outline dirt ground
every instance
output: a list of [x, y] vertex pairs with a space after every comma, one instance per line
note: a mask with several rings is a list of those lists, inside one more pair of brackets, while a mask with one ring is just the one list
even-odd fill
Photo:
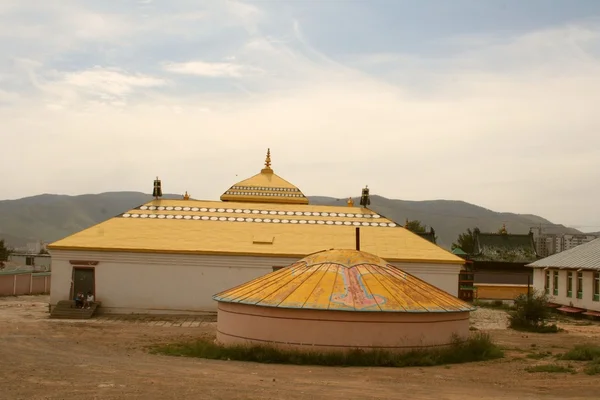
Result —
[[61, 321], [48, 319], [48, 298], [44, 296], [0, 298], [0, 399], [271, 399], [275, 400], [290, 399], [462, 399], [600, 399], [600, 377], [588, 376], [581, 372], [582, 364], [570, 362], [579, 372], [575, 374], [555, 373], [527, 373], [526, 367], [556, 361], [531, 359], [526, 356], [537, 351], [563, 352], [575, 343], [600, 342], [600, 325], [570, 321], [560, 322], [565, 332], [557, 334], [524, 334], [505, 329], [506, 315], [503, 311], [481, 309], [474, 312], [472, 324], [477, 329], [490, 332], [496, 341], [507, 350], [505, 359], [486, 362], [427, 368], [346, 368], [273, 365], [170, 357], [148, 354], [147, 345], [203, 336], [214, 336], [215, 323], [210, 320], [191, 325], [183, 318], [166, 323], [154, 318], [123, 319], [103, 318], [85, 321]]

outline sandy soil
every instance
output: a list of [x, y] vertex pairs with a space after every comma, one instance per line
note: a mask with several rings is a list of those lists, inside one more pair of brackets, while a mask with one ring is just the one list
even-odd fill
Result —
[[570, 363], [580, 371], [576, 374], [526, 373], [525, 368], [532, 365], [557, 361], [528, 359], [526, 355], [535, 351], [563, 352], [575, 343], [593, 341], [600, 342], [600, 326], [564, 321], [561, 325], [567, 332], [552, 335], [523, 334], [505, 329], [506, 316], [503, 311], [480, 309], [474, 313], [472, 324], [476, 329], [489, 331], [498, 343], [508, 349], [504, 359], [489, 362], [426, 368], [334, 368], [303, 366], [265, 365], [249, 363], [168, 357], [148, 354], [146, 350], [148, 345], [201, 336], [214, 336], [215, 322], [206, 321], [193, 328], [179, 323], [158, 325], [155, 320], [114, 320], [66, 321], [48, 320], [47, 297], [0, 298], [0, 399], [278, 399], [462, 399], [598, 399], [600, 387], [600, 377], [590, 377], [581, 372], [582, 364]]

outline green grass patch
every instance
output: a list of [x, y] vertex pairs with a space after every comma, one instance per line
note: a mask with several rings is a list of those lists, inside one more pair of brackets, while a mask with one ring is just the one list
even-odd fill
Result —
[[589, 363], [588, 364], [584, 369], [584, 372], [589, 375], [599, 375], [600, 373], [600, 358], [596, 358]]
[[403, 353], [398, 353], [385, 350], [351, 350], [344, 352], [305, 352], [279, 349], [271, 346], [222, 346], [208, 340], [198, 340], [193, 342], [169, 344], [156, 346], [151, 349], [151, 353], [174, 356], [195, 357], [222, 360], [231, 360], [280, 364], [338, 366], [367, 366], [390, 367], [432, 366], [490, 360], [503, 357], [503, 351], [491, 341], [490, 335], [477, 333], [465, 341], [454, 340], [452, 344], [446, 347], [410, 351]]
[[588, 344], [577, 344], [570, 350], [564, 354], [563, 353], [562, 359], [566, 360], [581, 361], [592, 361], [596, 359], [600, 360], [600, 345]]
[[548, 351], [548, 352], [529, 353], [526, 357], [530, 359], [534, 359], [537, 360], [549, 357], [553, 354], [552, 353]]
[[580, 361], [588, 361], [588, 362], [584, 369], [584, 372], [589, 375], [596, 375], [600, 374], [600, 345], [597, 345], [588, 343], [586, 344], [578, 344], [561, 356], [561, 359], [565, 360]]
[[539, 365], [531, 367], [526, 368], [526, 371], [530, 373], [546, 372], [547, 373], [575, 373], [574, 369], [570, 366], [565, 366], [557, 364], [547, 364], [545, 365]]

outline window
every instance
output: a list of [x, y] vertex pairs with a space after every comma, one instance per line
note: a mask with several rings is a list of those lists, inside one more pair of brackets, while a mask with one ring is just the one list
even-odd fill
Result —
[[546, 294], [549, 294], [550, 280], [550, 271], [546, 270], [545, 273], [545, 280], [544, 289]]
[[571, 271], [568, 271], [567, 274], [567, 297], [572, 297], [572, 289], [573, 279], [573, 275]]
[[27, 256], [26, 259], [26, 265], [29, 266], [33, 266], [35, 264], [34, 261], [34, 257]]
[[559, 272], [557, 271], [553, 271], [553, 295], [558, 295], [559, 276]]
[[593, 301], [600, 301], [600, 272], [594, 272], [593, 277]]
[[583, 273], [581, 272], [577, 272], [577, 297], [578, 299], [582, 299], [583, 297]]

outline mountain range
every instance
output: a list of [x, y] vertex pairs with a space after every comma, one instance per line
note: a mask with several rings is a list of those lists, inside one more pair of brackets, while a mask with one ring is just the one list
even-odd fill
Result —
[[[46, 194], [14, 200], [0, 201], [0, 235], [10, 246], [19, 247], [35, 241], [52, 242], [96, 224], [152, 200], [151, 195], [138, 192], [109, 192], [105, 193], [74, 196]], [[390, 199], [379, 196], [371, 196], [370, 208], [403, 226], [406, 219], [420, 221], [429, 228], [434, 227], [438, 240], [438, 245], [448, 248], [465, 229], [477, 227], [483, 232], [496, 232], [505, 224], [509, 233], [527, 233], [531, 227], [540, 226], [548, 233], [582, 233], [575, 229], [556, 224], [536, 215], [497, 212], [461, 201], [438, 200], [422, 201], [410, 201]], [[310, 196], [310, 204], [346, 206], [347, 200], [321, 196]], [[166, 194], [164, 198], [181, 198], [181, 195]], [[359, 198], [354, 198], [355, 204], [359, 204]]]

